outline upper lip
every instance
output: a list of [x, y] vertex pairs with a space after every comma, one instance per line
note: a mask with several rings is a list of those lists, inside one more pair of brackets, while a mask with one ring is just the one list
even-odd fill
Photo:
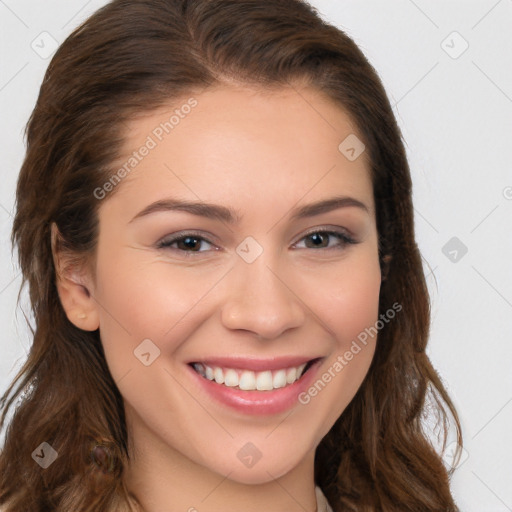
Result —
[[244, 370], [260, 371], [285, 369], [292, 367], [297, 367], [301, 365], [320, 358], [314, 356], [310, 357], [306, 356], [287, 356], [283, 357], [277, 357], [264, 359], [260, 358], [234, 357], [208, 357], [192, 361], [188, 364], [199, 363], [212, 367], [220, 367]]

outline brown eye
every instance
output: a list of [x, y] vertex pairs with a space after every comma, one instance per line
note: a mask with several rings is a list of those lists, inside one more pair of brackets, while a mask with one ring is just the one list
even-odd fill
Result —
[[[338, 231], [316, 230], [318, 231], [313, 231], [304, 236], [302, 240], [305, 240], [305, 248], [312, 249], [338, 249], [343, 248], [348, 244], [353, 244], [357, 243], [354, 239], [350, 237], [344, 232]], [[333, 240], [338, 242], [329, 246], [329, 245]]]
[[201, 243], [201, 239], [197, 237], [186, 237], [180, 239], [176, 241], [177, 243], [177, 247], [181, 250], [191, 250], [195, 252], [199, 251]]
[[312, 245], [308, 246], [306, 242], [306, 246], [311, 247], [317, 248], [318, 247], [327, 247], [329, 243], [329, 237], [330, 235], [324, 232], [322, 233], [314, 233], [306, 237], [306, 241], [308, 239], [310, 240]]
[[201, 236], [191, 233], [187, 234], [173, 237], [165, 239], [158, 243], [157, 247], [160, 249], [169, 249], [174, 251], [189, 252], [206, 252], [200, 249], [206, 244], [213, 245], [213, 244]]

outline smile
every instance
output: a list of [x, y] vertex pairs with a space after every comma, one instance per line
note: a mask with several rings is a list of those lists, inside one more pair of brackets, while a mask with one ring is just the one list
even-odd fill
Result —
[[323, 357], [312, 358], [302, 357], [287, 357], [281, 358], [261, 360], [232, 358], [214, 358], [199, 362], [191, 362], [187, 365], [190, 370], [189, 374], [192, 379], [192, 387], [196, 389], [199, 396], [203, 396], [207, 403], [213, 401], [221, 406], [245, 415], [269, 415], [282, 413], [296, 406], [301, 406], [297, 397], [308, 388], [314, 379], [324, 359]]
[[209, 380], [225, 386], [247, 391], [255, 390], [262, 391], [268, 391], [285, 387], [292, 384], [301, 378], [313, 361], [298, 366], [273, 370], [256, 371], [231, 368], [224, 368], [217, 366], [212, 366], [202, 363], [194, 363], [193, 367], [198, 374]]

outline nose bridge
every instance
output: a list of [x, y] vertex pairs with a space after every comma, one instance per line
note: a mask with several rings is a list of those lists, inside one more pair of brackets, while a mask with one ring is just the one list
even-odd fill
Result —
[[234, 268], [230, 273], [226, 300], [222, 310], [222, 321], [226, 328], [233, 329], [239, 329], [251, 331], [261, 337], [270, 339], [278, 336], [289, 328], [298, 327], [304, 321], [304, 312], [300, 302], [292, 291], [293, 283], [287, 283], [286, 277], [279, 274], [277, 258], [268, 249], [260, 253], [254, 260], [244, 259], [243, 255], [236, 260]]

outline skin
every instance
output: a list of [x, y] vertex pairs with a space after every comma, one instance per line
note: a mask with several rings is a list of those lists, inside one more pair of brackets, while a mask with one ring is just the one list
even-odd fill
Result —
[[[374, 338], [307, 405], [298, 404], [288, 412], [267, 416], [247, 416], [214, 402], [193, 384], [185, 363], [214, 356], [270, 357], [289, 355], [323, 356], [319, 377], [345, 353], [360, 332], [377, 321], [381, 278], [373, 195], [366, 154], [350, 162], [337, 148], [348, 135], [358, 132], [346, 114], [323, 95], [307, 86], [299, 91], [286, 87], [271, 92], [228, 85], [196, 94], [197, 105], [101, 203], [99, 210], [99, 237], [95, 262], [96, 280], [86, 273], [63, 276], [58, 283], [60, 298], [70, 320], [84, 330], [100, 329], [108, 366], [123, 397], [133, 457], [126, 471], [126, 484], [148, 512], [196, 510], [200, 512], [315, 511], [314, 450], [350, 402], [367, 373], [375, 348]], [[219, 204], [234, 209], [243, 219], [234, 224], [181, 211], [161, 211], [130, 221], [151, 202], [168, 197]], [[185, 99], [133, 120], [127, 134], [120, 166]], [[349, 206], [300, 220], [291, 220], [293, 208], [339, 195], [353, 197], [366, 205], [367, 209]], [[158, 242], [181, 230], [197, 230], [206, 241], [196, 243], [197, 250], [157, 247]], [[314, 228], [337, 229], [354, 236], [358, 244], [345, 244], [330, 234], [318, 248], [305, 235]], [[133, 354], [143, 339], [150, 339], [162, 351], [150, 366], [144, 366]], [[249, 235], [263, 248], [263, 253], [250, 264], [240, 257], [235, 248]], [[238, 459], [237, 452], [249, 441], [261, 452], [261, 459], [249, 469]]]

